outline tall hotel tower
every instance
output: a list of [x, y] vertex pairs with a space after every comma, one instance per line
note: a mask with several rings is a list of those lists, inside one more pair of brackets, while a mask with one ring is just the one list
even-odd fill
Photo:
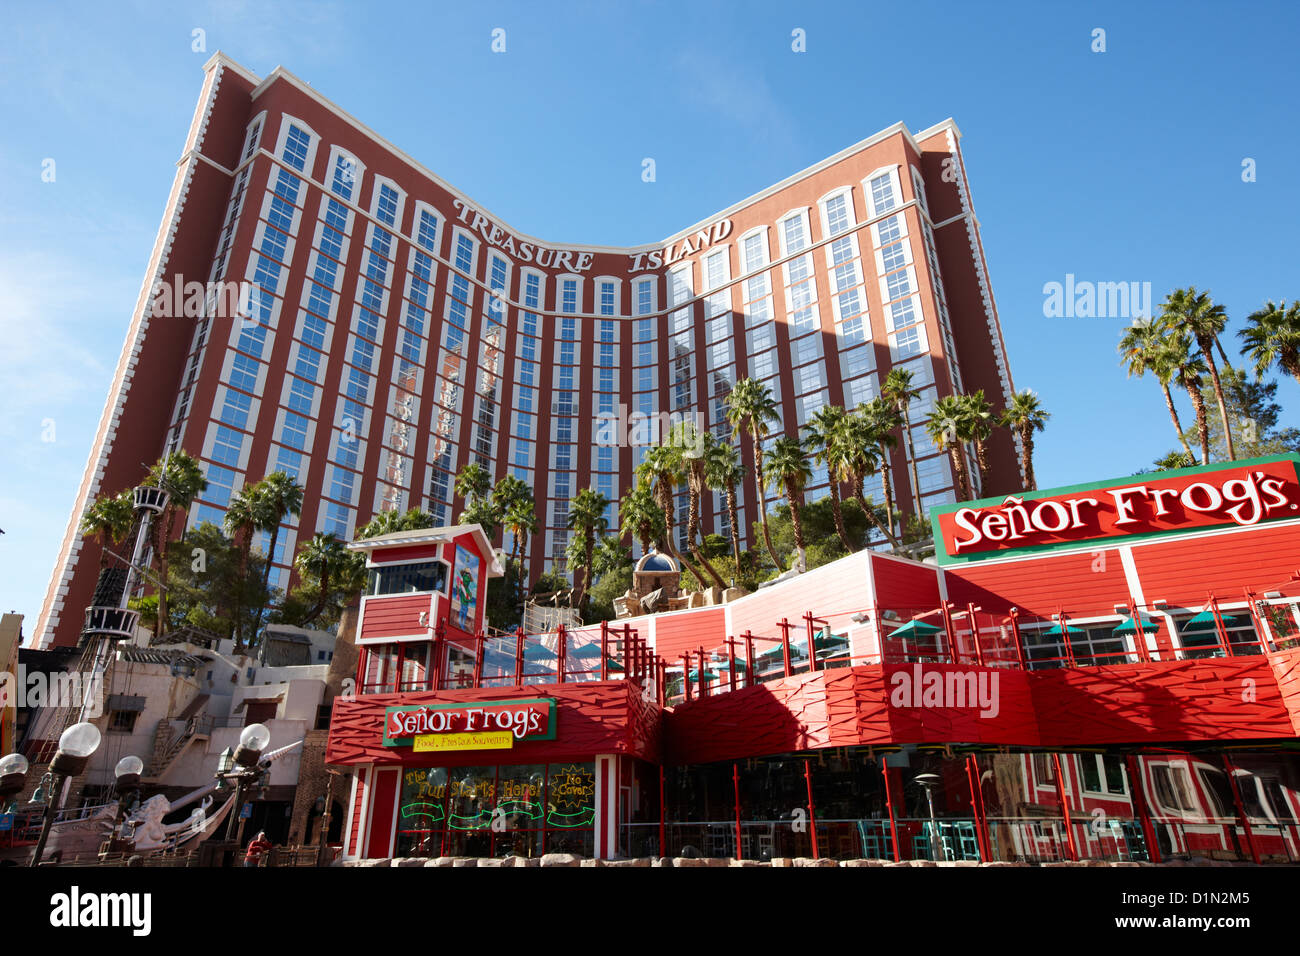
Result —
[[[897, 124], [658, 243], [638, 247], [560, 246], [518, 232], [282, 68], [261, 79], [219, 53], [211, 59], [119, 363], [36, 628], [37, 646], [75, 644], [98, 574], [98, 547], [79, 536], [78, 519], [96, 496], [138, 484], [142, 464], [180, 447], [201, 459], [209, 484], [189, 522], [220, 521], [233, 491], [281, 468], [307, 489], [301, 518], [281, 528], [272, 581], [288, 586], [294, 546], [319, 529], [348, 540], [376, 511], [419, 507], [452, 524], [463, 506], [454, 493], [454, 472], [477, 460], [496, 478], [513, 473], [535, 490], [540, 528], [528, 559], [534, 574], [564, 559], [568, 499], [589, 486], [615, 501], [628, 486], [645, 447], [603, 441], [599, 416], [690, 414], [725, 435], [723, 396], [741, 376], [762, 379], [776, 396], [782, 422], [773, 431], [795, 434], [822, 404], [854, 406], [873, 397], [891, 368], [908, 368], [923, 391], [910, 410], [922, 503], [954, 501], [952, 469], [924, 431], [927, 411], [938, 396], [981, 389], [998, 410], [1013, 390], [956, 129], [950, 120], [916, 134]], [[185, 282], [255, 286], [245, 311], [181, 306]], [[1015, 446], [1003, 433], [993, 439], [987, 495], [1020, 488]], [[891, 467], [899, 502], [912, 500], [912, 471], [902, 442]], [[704, 501], [703, 530], [727, 534], [725, 503], [715, 494]], [[758, 517], [750, 481], [741, 491], [742, 538]], [[824, 468], [809, 487], [810, 499], [826, 493]], [[746, 470], [753, 473], [748, 441], [740, 440]]]

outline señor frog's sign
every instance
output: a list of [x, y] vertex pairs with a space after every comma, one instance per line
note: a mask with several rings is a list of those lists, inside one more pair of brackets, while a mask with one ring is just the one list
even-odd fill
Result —
[[[395, 706], [386, 709], [383, 742], [384, 746], [410, 746], [418, 738], [434, 737], [421, 750], [497, 748], [500, 744], [491, 742], [507, 737], [510, 743], [528, 740], [553, 740], [556, 735], [555, 721], [556, 699], [519, 699], [515, 700], [465, 703]], [[437, 737], [455, 735], [455, 746], [438, 746]], [[474, 740], [485, 741], [476, 746]]]
[[1300, 518], [1300, 456], [1286, 455], [1137, 476], [1122, 483], [1114, 481], [1008, 497], [1002, 501], [979, 501], [936, 509], [933, 522], [941, 563], [1004, 556], [1024, 550], [1034, 551], [1118, 538], [1147, 537], [1227, 526], [1252, 526], [1269, 521]]

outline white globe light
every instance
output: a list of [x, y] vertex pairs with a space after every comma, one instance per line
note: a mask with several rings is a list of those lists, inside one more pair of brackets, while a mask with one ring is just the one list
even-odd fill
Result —
[[121, 759], [117, 764], [115, 768], [115, 776], [119, 777], [130, 774], [138, 775], [142, 774], [144, 768], [143, 761], [138, 756], [130, 755]]
[[29, 762], [22, 754], [16, 753], [11, 753], [0, 760], [0, 776], [12, 774], [26, 774], [29, 768]]
[[84, 722], [73, 725], [63, 732], [59, 739], [57, 749], [73, 757], [89, 757], [96, 751], [101, 741], [101, 732], [91, 723]]
[[269, 730], [264, 724], [256, 723], [245, 727], [241, 733], [239, 740], [241, 746], [256, 751], [264, 751], [269, 744], [271, 735]]

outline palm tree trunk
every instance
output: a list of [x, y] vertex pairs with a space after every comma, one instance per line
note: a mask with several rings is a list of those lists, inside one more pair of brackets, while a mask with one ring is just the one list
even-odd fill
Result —
[[854, 476], [853, 486], [854, 496], [867, 518], [876, 528], [882, 532], [894, 547], [899, 547], [900, 543], [890, 529], [884, 527], [876, 516], [873, 508], [866, 499], [864, 490], [865, 476], [857, 472]]
[[727, 586], [716, 570], [707, 559], [697, 542], [699, 531], [699, 507], [700, 495], [698, 491], [692, 489], [690, 496], [690, 508], [688, 516], [688, 543], [692, 554], [696, 560], [706, 571], [717, 587], [724, 590]]
[[656, 491], [660, 505], [665, 515], [666, 539], [664, 543], [666, 552], [677, 561], [680, 569], [689, 570], [694, 576], [697, 582], [702, 586], [704, 577], [678, 550], [674, 541], [675, 522], [674, 517], [673, 497], [670, 491], [660, 492], [660, 485], [656, 485]]
[[[269, 578], [274, 558], [279, 531], [279, 523], [278, 520], [271, 531], [268, 550], [268, 554], [262, 582], [263, 591], [267, 593], [267, 601], [270, 601], [269, 586]], [[254, 634], [261, 628], [263, 614], [265, 610], [265, 604], [258, 608]]]
[[839, 482], [832, 477], [829, 483], [831, 503], [834, 523], [837, 533], [846, 550], [851, 554], [856, 550], [849, 539], [843, 520]]
[[1025, 476], [1026, 491], [1037, 491], [1033, 467], [1033, 427], [1027, 423], [1020, 426], [1020, 434], [1022, 449], [1021, 459], [1022, 471]]
[[[155, 552], [158, 556], [159, 574], [158, 605], [157, 618], [155, 622], [155, 639], [160, 639], [168, 629], [166, 623], [167, 617], [167, 578], [168, 566], [167, 545], [170, 540], [173, 528], [175, 515], [174, 510], [170, 506], [166, 509], [167, 519], [167, 526], [165, 532], [160, 535], [155, 534], [155, 541], [162, 540], [155, 547]], [[156, 530], [159, 523], [155, 523]]]
[[329, 578], [327, 569], [323, 569], [320, 578], [320, 592], [316, 603], [309, 614], [303, 619], [302, 626], [305, 627], [316, 620], [323, 611], [328, 602], [329, 594]]
[[738, 512], [736, 500], [736, 489], [734, 483], [728, 482], [726, 489], [726, 498], [729, 518], [733, 552], [737, 575], [740, 575], [740, 557], [741, 551], [738, 524]]
[[907, 453], [910, 459], [910, 467], [912, 478], [912, 485], [917, 517], [922, 517], [923, 512], [919, 479], [919, 473], [917, 467], [916, 457], [906, 405], [901, 408], [903, 436], [905, 440]]
[[1189, 460], [1194, 461], [1195, 456], [1184, 434], [1172, 396], [1171, 392], [1167, 384], [1161, 383], [1168, 410], [1183, 448]]
[[1230, 421], [1228, 417], [1223, 390], [1217, 366], [1212, 353], [1213, 346], [1217, 340], [1213, 336], [1205, 338], [1198, 337], [1198, 342], [1205, 357], [1215, 393], [1223, 429], [1228, 460], [1232, 461], [1236, 459]]
[[1207, 415], [1204, 401], [1198, 389], [1187, 389], [1195, 411], [1197, 432], [1202, 451], [1201, 461], [1204, 465], [1209, 463], [1209, 433]]
[[[880, 442], [881, 460], [882, 489], [885, 499], [889, 529], [893, 533], [894, 523], [894, 508], [892, 490], [892, 482], [890, 473], [892, 465], [887, 446], [884, 442]], [[904, 531], [903, 523], [900, 515], [900, 532]]]
[[981, 484], [981, 494], [986, 494], [985, 489], [989, 468], [987, 448], [983, 439], [975, 439], [974, 442], [976, 458]]
[[250, 555], [252, 540], [252, 532], [250, 528], [245, 532], [244, 539], [241, 549], [241, 558], [239, 568], [239, 575], [235, 590], [236, 595], [235, 604], [235, 650], [243, 649], [243, 592], [247, 576], [247, 567]]
[[953, 464], [955, 480], [958, 489], [964, 496], [963, 500], [970, 500], [971, 494], [966, 473], [964, 458], [960, 444], [954, 442], [949, 445], [950, 458]]
[[797, 568], [801, 574], [807, 570], [806, 561], [806, 549], [803, 534], [800, 511], [794, 495], [787, 485], [787, 501], [790, 509], [792, 529], [795, 541], [797, 556]]
[[762, 472], [763, 458], [761, 443], [758, 437], [755, 433], [752, 437], [753, 453], [755, 464], [756, 501], [766, 548], [774, 563], [776, 570], [781, 571], [781, 563], [771, 542], [766, 513]]

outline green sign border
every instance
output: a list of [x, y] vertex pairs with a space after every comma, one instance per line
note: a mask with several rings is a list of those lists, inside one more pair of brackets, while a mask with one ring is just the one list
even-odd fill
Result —
[[[1218, 527], [1246, 527], [1234, 524], [1193, 528], [1179, 528], [1141, 534], [1095, 537], [953, 556], [947, 553], [940, 526], [940, 517], [968, 508], [997, 507], [1005, 501], [1005, 496], [944, 505], [931, 509], [931, 520], [936, 550], [936, 558], [940, 566], [950, 566], [1072, 549], [1086, 549], [1088, 545], [1103, 542], [1121, 541], [1126, 544], [1214, 530]], [[1092, 490], [1125, 487], [1142, 483], [1146, 480], [1169, 480], [1173, 478], [1242, 469], [1258, 465], [1289, 462], [1295, 470], [1297, 483], [1300, 483], [1300, 455], [1289, 453], [1135, 475], [1127, 477], [1067, 486], [1018, 494], [1026, 502]], [[1263, 519], [1252, 527], [1287, 520], [1295, 520], [1299, 515], [1279, 515]]]
[[557, 732], [558, 707], [556, 698], [514, 698], [502, 700], [486, 700], [449, 703], [396, 705], [385, 708], [383, 727], [383, 747], [413, 747], [413, 738], [390, 738], [387, 733], [387, 717], [394, 712], [406, 712], [419, 709], [441, 709], [462, 708], [487, 705], [543, 703], [549, 705], [549, 732], [544, 735], [535, 735], [519, 738], [514, 742], [521, 743], [536, 741], [555, 740]]

